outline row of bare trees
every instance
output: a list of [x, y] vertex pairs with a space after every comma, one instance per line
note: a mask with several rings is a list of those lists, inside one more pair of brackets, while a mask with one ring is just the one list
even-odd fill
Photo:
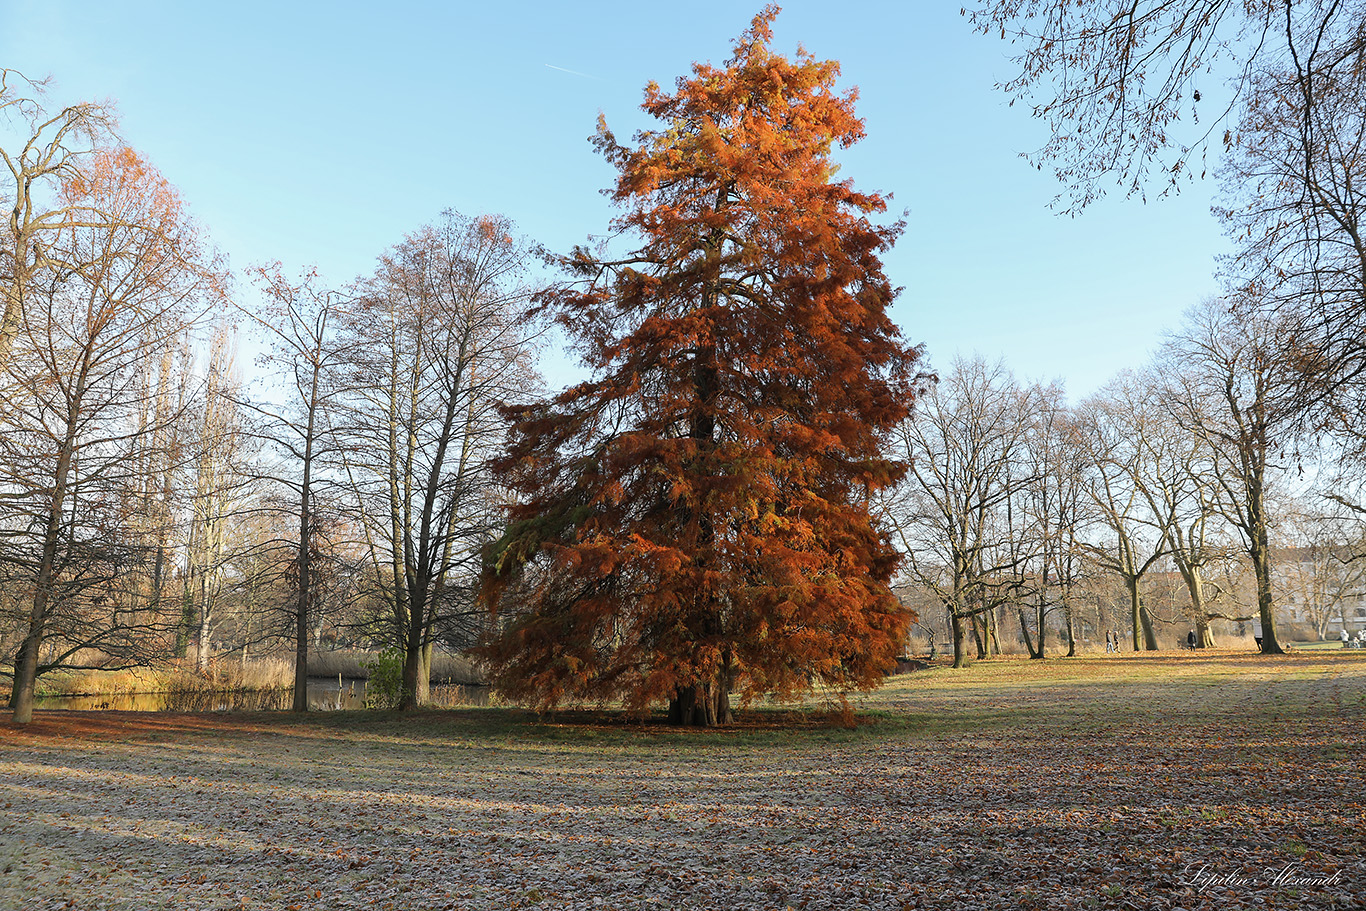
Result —
[[[1273, 572], [1273, 553], [1299, 543], [1291, 531], [1297, 517], [1316, 512], [1295, 508], [1294, 491], [1319, 514], [1345, 491], [1341, 481], [1304, 493], [1300, 478], [1319, 458], [1296, 433], [1300, 406], [1284, 355], [1287, 329], [1265, 311], [1236, 300], [1213, 300], [1193, 310], [1147, 367], [1120, 375], [1099, 393], [1071, 407], [1057, 385], [1020, 384], [1003, 365], [961, 359], [923, 392], [917, 412], [900, 427], [894, 442], [896, 455], [912, 465], [907, 481], [884, 501], [884, 514], [903, 544], [906, 577], [945, 610], [957, 665], [965, 663], [970, 636], [980, 657], [994, 649], [1001, 609], [1015, 612], [1027, 651], [1042, 658], [1051, 615], [1069, 654], [1075, 654], [1077, 591], [1081, 579], [1103, 573], [1121, 582], [1133, 649], [1158, 648], [1153, 618], [1144, 600], [1145, 578], [1158, 566], [1178, 573], [1184, 587], [1185, 615], [1201, 647], [1213, 645], [1211, 620], [1245, 620], [1259, 629], [1263, 652], [1278, 653], [1276, 590], [1305, 572], [1298, 557], [1287, 571]], [[1340, 568], [1354, 560], [1359, 530], [1339, 523], [1330, 527], [1336, 541], [1319, 540], [1317, 552]], [[1235, 600], [1222, 580], [1235, 553], [1256, 580], [1251, 604]], [[1304, 595], [1323, 614], [1327, 588]], [[1345, 598], [1351, 587], [1337, 579], [1331, 599]]]
[[[240, 656], [264, 643], [293, 640], [296, 657], [295, 709], [304, 709], [309, 648], [316, 646], [325, 619], [345, 624], [354, 638], [403, 650], [405, 705], [424, 699], [434, 643], [471, 643], [481, 622], [472, 605], [478, 553], [497, 525], [500, 494], [487, 476], [487, 461], [502, 435], [497, 401], [535, 388], [533, 331], [524, 318], [530, 247], [504, 218], [445, 214], [384, 253], [373, 275], [330, 289], [314, 274], [291, 283], [278, 268], [255, 270], [264, 305], [247, 303], [185, 212], [175, 189], [142, 157], [121, 143], [112, 112], [101, 105], [47, 106], [44, 85], [0, 69], [0, 112], [9, 131], [0, 147], [9, 175], [0, 196], [8, 219], [0, 247], [0, 378], [5, 401], [0, 423], [0, 651], [13, 658], [15, 719], [30, 719], [36, 679], [53, 668], [125, 668], [190, 654], [203, 671], [222, 639]], [[242, 379], [234, 323], [252, 326], [264, 353], [249, 382]]]
[[473, 602], [481, 547], [501, 530], [500, 493], [486, 468], [503, 436], [497, 404], [536, 386], [534, 332], [523, 316], [530, 293], [525, 281], [530, 249], [503, 217], [465, 218], [449, 211], [383, 255], [375, 274], [340, 290], [322, 290], [315, 275], [291, 283], [275, 269], [259, 272], [273, 305], [251, 316], [273, 341], [268, 361], [278, 367], [283, 384], [277, 405], [256, 404], [266, 440], [279, 451], [279, 481], [291, 491], [296, 522], [296, 709], [300, 709], [312, 604], [315, 540], [324, 513], [342, 517], [364, 567], [359, 593], [381, 607], [381, 639], [400, 648], [405, 656], [401, 708], [425, 701], [435, 642], [473, 645], [483, 621]]
[[[405, 706], [421, 701], [434, 643], [471, 641], [480, 623], [471, 592], [477, 553], [497, 530], [500, 494], [485, 467], [502, 434], [495, 402], [534, 383], [532, 329], [521, 319], [528, 249], [504, 220], [447, 214], [386, 252], [372, 276], [331, 288], [314, 275], [291, 281], [275, 268], [257, 272], [269, 306], [234, 308], [265, 338], [265, 386], [240, 380], [226, 318], [232, 289], [168, 183], [118, 139], [111, 111], [99, 104], [48, 108], [39, 85], [0, 69], [0, 115], [19, 137], [3, 141], [5, 230], [0, 240], [0, 379], [7, 399], [0, 426], [0, 592], [5, 654], [15, 654], [15, 717], [28, 718], [36, 676], [54, 666], [137, 664], [166, 651], [208, 660], [215, 631], [231, 627], [239, 651], [287, 631], [296, 652], [296, 709], [320, 619], [344, 603], [356, 628], [403, 651]], [[1276, 607], [1275, 528], [1290, 470], [1319, 463], [1328, 444], [1353, 457], [1366, 450], [1361, 411], [1366, 370], [1366, 247], [1360, 227], [1366, 6], [1358, 2], [1068, 4], [1059, 0], [981, 0], [973, 14], [980, 27], [1024, 38], [1019, 95], [1054, 90], [1035, 110], [1056, 125], [1044, 154], [1073, 188], [1078, 209], [1100, 194], [1100, 178], [1114, 175], [1138, 193], [1154, 161], [1173, 177], [1192, 171], [1193, 151], [1222, 123], [1228, 203], [1222, 214], [1239, 244], [1227, 298], [1198, 309], [1153, 364], [1075, 407], [1057, 387], [1019, 384], [1002, 367], [960, 362], [929, 388], [891, 443], [913, 469], [882, 512], [905, 547], [905, 573], [947, 610], [959, 664], [971, 635], [981, 653], [991, 648], [1008, 607], [1032, 656], [1043, 656], [1054, 624], [1074, 651], [1079, 580], [1099, 569], [1122, 582], [1133, 647], [1157, 645], [1143, 581], [1158, 564], [1176, 567], [1202, 645], [1219, 615], [1256, 619], [1264, 651], [1277, 652]], [[1221, 55], [1238, 62], [1235, 101], [1188, 144], [1171, 140], [1186, 109], [1200, 103], [1200, 74]], [[1255, 578], [1255, 606], [1232, 608], [1212, 570], [1237, 549]], [[1348, 512], [1366, 513], [1348, 485], [1328, 492]], [[1344, 561], [1337, 531], [1317, 551]]]
[[[1069, 3], [1064, 0], [981, 0], [964, 10], [980, 32], [1014, 41], [1018, 74], [1001, 86], [1051, 126], [1052, 139], [1032, 157], [1053, 167], [1065, 188], [1059, 198], [1075, 214], [1104, 194], [1111, 179], [1127, 194], [1145, 196], [1155, 183], [1173, 191], [1216, 166], [1224, 197], [1216, 210], [1235, 246], [1221, 268], [1234, 294], [1186, 331], [1177, 356], [1210, 367], [1171, 378], [1165, 409], [1209, 440], [1220, 517], [1237, 532], [1256, 576], [1258, 611], [1272, 648], [1275, 634], [1265, 624], [1274, 598], [1269, 529], [1274, 476], [1288, 463], [1314, 460], [1360, 466], [1366, 445], [1366, 155], [1366, 5], [1358, 0], [1271, 0], [1259, 3], [1201, 0]], [[1366, 516], [1366, 507], [1348, 484], [1325, 491], [1349, 516]], [[1181, 567], [1198, 602], [1198, 567]]]

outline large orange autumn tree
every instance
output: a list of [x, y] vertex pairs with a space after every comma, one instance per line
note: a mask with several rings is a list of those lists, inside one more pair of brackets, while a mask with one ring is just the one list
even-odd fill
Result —
[[917, 350], [905, 346], [886, 312], [895, 295], [879, 260], [901, 229], [871, 222], [886, 202], [834, 178], [833, 147], [846, 148], [864, 136], [851, 92], [835, 91], [838, 64], [799, 52], [792, 60], [770, 51], [774, 6], [754, 18], [724, 69], [698, 63], [670, 94], [651, 83], [642, 108], [664, 124], [624, 145], [600, 122], [595, 145], [620, 170], [613, 197], [625, 211], [612, 227], [642, 244], [619, 260], [580, 247], [562, 261], [571, 278], [540, 300], [576, 341], [594, 376], [545, 403], [511, 408], [511, 444], [497, 471], [518, 497], [506, 533], [490, 552], [483, 596], [502, 615], [500, 635], [486, 649], [497, 686], [512, 696], [548, 707], [566, 699], [621, 700], [634, 712], [667, 701], [673, 723], [707, 725], [729, 721], [731, 693], [794, 695], [818, 682], [844, 690], [873, 687], [892, 663], [909, 616], [888, 588], [898, 555], [869, 514], [869, 492], [897, 481], [905, 466], [881, 456], [880, 437], [909, 412]]

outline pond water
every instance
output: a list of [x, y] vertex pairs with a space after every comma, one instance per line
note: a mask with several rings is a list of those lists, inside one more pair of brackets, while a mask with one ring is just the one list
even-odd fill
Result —
[[[106, 695], [40, 696], [35, 698], [34, 709], [143, 711], [147, 712], [170, 711], [206, 712], [280, 710], [288, 709], [292, 704], [292, 690], [286, 687], [281, 689], [216, 692], [176, 692]], [[355, 710], [364, 708], [365, 681], [334, 678], [308, 678], [307, 691], [309, 709], [317, 711]], [[488, 706], [490, 689], [486, 686], [449, 684], [432, 686], [432, 704], [444, 707], [467, 706]]]

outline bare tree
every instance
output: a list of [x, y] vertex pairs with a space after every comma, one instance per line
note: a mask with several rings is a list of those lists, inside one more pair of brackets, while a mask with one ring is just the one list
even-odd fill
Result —
[[[98, 580], [119, 579], [120, 554], [109, 552], [110, 543], [126, 540], [123, 515], [108, 508], [129, 483], [130, 456], [147, 435], [144, 376], [183, 335], [203, 300], [217, 293], [216, 275], [204, 265], [205, 256], [172, 188], [142, 159], [127, 148], [102, 151], [77, 175], [69, 175], [63, 189], [65, 207], [103, 213], [98, 226], [71, 222], [48, 245], [41, 277], [32, 276], [29, 295], [4, 367], [9, 389], [9, 405], [0, 416], [0, 446], [4, 446], [6, 531], [10, 532], [11, 563], [31, 591], [28, 630], [15, 662], [14, 721], [24, 723], [31, 719], [34, 682], [42, 668], [42, 644], [50, 631], [60, 631], [78, 592]], [[81, 647], [107, 642], [87, 628], [81, 644], [64, 631], [68, 644]]]
[[[1183, 582], [1189, 602], [1185, 610], [1197, 632], [1197, 647], [1213, 646], [1212, 619], [1246, 620], [1250, 617], [1215, 609], [1221, 602], [1221, 587], [1209, 579], [1206, 568], [1226, 557], [1229, 550], [1228, 527], [1220, 507], [1222, 493], [1215, 472], [1215, 452], [1206, 438], [1175, 421], [1168, 403], [1180, 397], [1180, 393], [1166, 388], [1157, 370], [1146, 370], [1137, 374], [1124, 373], [1086, 404], [1097, 449], [1108, 454], [1098, 469], [1098, 492], [1117, 490], [1146, 531], [1152, 549], [1143, 572], [1168, 557]], [[1132, 601], [1140, 597], [1136, 581], [1122, 573]], [[1103, 479], [1104, 472], [1119, 470], [1122, 485]], [[1146, 637], [1151, 631], [1151, 620], [1140, 606]]]
[[[1210, 142], [1230, 146], [1243, 140], [1230, 129], [1246, 102], [1256, 103], [1265, 74], [1286, 73], [1285, 94], [1299, 121], [1309, 124], [1323, 84], [1340, 71], [1358, 71], [1366, 38], [1366, 7], [1357, 0], [1122, 0], [979, 0], [967, 14], [979, 32], [1010, 39], [1020, 47], [1018, 75], [1000, 87], [1015, 99], [1031, 103], [1033, 114], [1049, 124], [1052, 139], [1032, 158], [1041, 167], [1048, 162], [1070, 190], [1070, 203], [1076, 210], [1105, 194], [1104, 181], [1113, 180], [1128, 194], [1143, 193], [1154, 170], [1167, 188], [1204, 169]], [[1200, 107], [1217, 84], [1215, 80], [1228, 82], [1229, 97], [1211, 111]], [[1310, 143], [1300, 161], [1307, 162], [1316, 155]]]
[[[1366, 431], [1359, 418], [1366, 393], [1366, 163], [1366, 4], [1358, 0], [1084, 0], [980, 0], [968, 14], [978, 30], [1020, 43], [1020, 72], [1002, 87], [1016, 99], [1034, 101], [1033, 113], [1050, 124], [1052, 138], [1033, 158], [1041, 168], [1047, 162], [1067, 186], [1073, 212], [1102, 195], [1111, 178], [1129, 194], [1143, 193], [1153, 173], [1169, 189], [1205, 170], [1211, 144], [1224, 153], [1223, 180], [1229, 199], [1220, 211], [1239, 250], [1230, 267], [1232, 284], [1259, 286], [1259, 305], [1278, 311], [1283, 330], [1282, 355], [1290, 369], [1284, 380], [1297, 382], [1301, 430], [1339, 433], [1351, 441], [1354, 456], [1366, 459]], [[1229, 95], [1212, 109], [1211, 80], [1226, 81]]]
[[[1025, 581], [1018, 610], [1022, 634], [1031, 659], [1044, 659], [1048, 616], [1062, 611], [1069, 657], [1076, 654], [1075, 621], [1073, 610], [1073, 589], [1081, 572], [1082, 545], [1078, 534], [1087, 519], [1086, 477], [1092, 458], [1061, 387], [1055, 384], [1030, 390], [1032, 423], [1022, 460], [1027, 481], [1018, 492], [1020, 522], [1010, 536], [1016, 545], [1020, 564], [1026, 567]], [[1034, 634], [1031, 638], [1023, 601], [1033, 600]]]
[[1122, 580], [1128, 598], [1133, 650], [1158, 648], [1151, 616], [1142, 600], [1142, 578], [1167, 554], [1165, 514], [1154, 508], [1151, 485], [1155, 471], [1151, 456], [1155, 420], [1132, 375], [1121, 374], [1106, 390], [1088, 400], [1082, 407], [1084, 436], [1093, 460], [1087, 490], [1101, 526], [1105, 527], [1108, 539], [1101, 543], [1091, 542], [1086, 545], [1099, 565]]
[[1359, 21], [1357, 34], [1325, 36], [1325, 42], [1347, 42], [1345, 47], [1327, 43], [1308, 61], [1288, 61], [1258, 74], [1223, 176], [1230, 200], [1220, 212], [1240, 250], [1236, 265], [1240, 281], [1257, 283], [1263, 289], [1264, 305], [1276, 309], [1289, 330], [1283, 352], [1303, 408], [1304, 431], [1332, 433], [1347, 443], [1345, 455], [1366, 459], [1366, 428], [1360, 421], [1362, 403], [1366, 401], [1366, 59], [1361, 41], [1366, 22]]
[[1283, 653], [1276, 636], [1268, 491], [1279, 468], [1276, 459], [1287, 456], [1300, 406], [1280, 355], [1285, 340], [1283, 324], [1253, 303], [1211, 300], [1189, 312], [1183, 329], [1171, 338], [1160, 357], [1165, 387], [1170, 391], [1167, 405], [1176, 421], [1208, 445], [1223, 517], [1238, 531], [1256, 577], [1262, 653]]
[[317, 593], [315, 565], [321, 524], [318, 506], [319, 490], [329, 483], [324, 469], [334, 446], [329, 415], [334, 403], [336, 377], [348, 353], [337, 337], [344, 301], [343, 295], [321, 288], [318, 276], [311, 271], [296, 283], [286, 279], [277, 266], [256, 271], [271, 303], [261, 311], [244, 311], [269, 340], [270, 346], [262, 363], [274, 371], [281, 386], [277, 402], [259, 401], [248, 406], [265, 421], [255, 432], [284, 457], [275, 468], [261, 473], [288, 491], [288, 507], [298, 532], [291, 545], [293, 557], [289, 575], [293, 583], [292, 614], [295, 645], [295, 669], [292, 711], [307, 711], [308, 646]]
[[[1031, 478], [1020, 467], [1030, 431], [1030, 398], [1001, 363], [988, 364], [979, 359], [955, 362], [951, 371], [921, 393], [915, 413], [897, 428], [892, 444], [896, 457], [911, 466], [905, 481], [882, 502], [881, 514], [898, 536], [906, 556], [904, 568], [915, 582], [933, 591], [948, 614], [954, 649], [954, 667], [965, 667], [967, 627], [1017, 596], [1023, 581], [1024, 566], [1011, 542], [1011, 524], [1006, 515], [1011, 501]], [[986, 655], [982, 632], [978, 630], [979, 657]]]
[[523, 278], [531, 251], [501, 216], [468, 218], [447, 210], [436, 224], [421, 229], [383, 256], [376, 274], [360, 286], [347, 328], [351, 352], [337, 429], [352, 492], [389, 607], [393, 640], [405, 654], [402, 709], [425, 702], [433, 643], [442, 635], [476, 639], [483, 615], [474, 604], [473, 587], [483, 547], [501, 528], [501, 516], [486, 462], [501, 442], [504, 426], [496, 407], [500, 401], [523, 396], [535, 383], [531, 329], [523, 313], [530, 294]]
[[0, 149], [9, 177], [0, 193], [6, 216], [5, 233], [0, 241], [0, 365], [6, 360], [23, 321], [28, 299], [35, 294], [41, 302], [45, 292], [39, 285], [48, 280], [55, 264], [50, 257], [59, 233], [78, 225], [89, 227], [103, 224], [110, 214], [92, 206], [89, 199], [62, 193], [62, 183], [79, 177], [82, 167], [96, 155], [96, 149], [113, 141], [114, 114], [108, 106], [89, 103], [73, 104], [54, 111], [43, 102], [48, 82], [30, 80], [16, 70], [0, 68], [0, 117], [12, 124], [23, 124], [18, 144]]

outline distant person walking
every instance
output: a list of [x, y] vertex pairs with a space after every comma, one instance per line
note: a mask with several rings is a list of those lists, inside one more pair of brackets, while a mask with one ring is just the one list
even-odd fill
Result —
[[1192, 650], [1194, 650], [1196, 645], [1196, 635], [1194, 630], [1188, 631], [1187, 642], [1187, 647]]
[[1106, 651], [1107, 654], [1114, 652], [1114, 646], [1111, 631], [1107, 629], [1105, 633]]
[[1349, 635], [1344, 625], [1344, 627], [1341, 631], [1340, 635], [1343, 649], [1349, 647]]

